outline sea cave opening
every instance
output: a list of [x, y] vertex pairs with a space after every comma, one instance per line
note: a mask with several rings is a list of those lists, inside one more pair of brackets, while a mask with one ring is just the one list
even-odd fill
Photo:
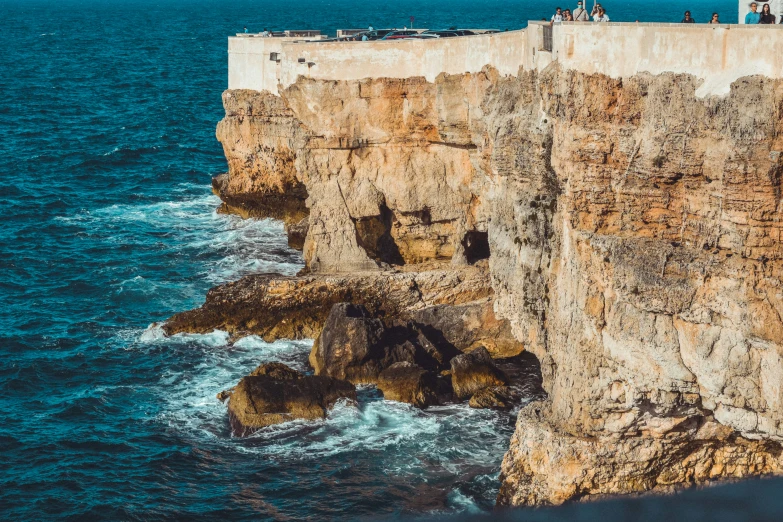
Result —
[[466, 259], [469, 264], [473, 264], [479, 261], [490, 257], [490, 250], [487, 232], [473, 231], [469, 231], [465, 235], [462, 241], [462, 245], [464, 250]]

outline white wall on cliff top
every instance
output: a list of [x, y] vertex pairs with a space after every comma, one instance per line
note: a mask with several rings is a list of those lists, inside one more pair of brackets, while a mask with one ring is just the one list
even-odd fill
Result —
[[[229, 89], [265, 90], [277, 94], [279, 85], [286, 87], [294, 83], [299, 76], [330, 80], [352, 80], [384, 77], [395, 78], [424, 77], [432, 82], [440, 73], [459, 74], [479, 71], [489, 63], [504, 74], [516, 74], [523, 62], [526, 42], [525, 30], [495, 34], [425, 40], [411, 40], [356, 42], [304, 42], [294, 39], [229, 37]], [[270, 61], [270, 53], [280, 53], [280, 62]]]
[[648, 24], [628, 23], [606, 24], [587, 24], [567, 23], [555, 28], [553, 36], [553, 59], [564, 68], [590, 74], [599, 73], [615, 78], [629, 77], [642, 72], [648, 72], [655, 75], [667, 72], [691, 74], [705, 81], [696, 93], [699, 97], [728, 94], [731, 83], [742, 76], [761, 75], [773, 78], [783, 77], [783, 55], [776, 49], [783, 49], [783, 28], [776, 26], [681, 24]]
[[423, 77], [432, 82], [440, 73], [457, 74], [478, 72], [489, 63], [503, 74], [516, 75], [523, 62], [525, 43], [525, 31], [510, 32], [452, 38], [443, 38], [424, 40], [405, 40], [344, 43], [340, 42], [319, 43], [315, 42], [292, 45], [284, 50], [286, 57], [295, 55], [315, 64], [311, 67], [301, 63], [298, 67], [283, 67], [280, 84], [287, 86], [294, 83], [299, 75], [320, 79], [356, 80], [366, 78], [388, 77], [393, 78]]
[[[555, 60], [563, 69], [602, 74], [615, 78], [630, 77], [642, 72], [657, 74], [668, 72], [691, 74], [705, 81], [696, 93], [703, 96], [728, 94], [731, 82], [743, 76], [760, 75], [772, 78], [783, 77], [783, 55], [775, 50], [783, 48], [783, 28], [779, 26], [611, 23], [564, 23], [553, 26], [553, 48], [551, 53], [543, 51], [544, 24], [532, 21], [526, 30], [454, 38], [361, 42], [303, 42], [298, 39], [229, 37], [229, 89], [248, 89], [278, 93], [278, 88], [291, 86], [301, 76], [325, 80], [356, 80], [368, 78], [398, 78], [423, 77], [432, 82], [441, 73], [455, 74], [474, 73], [489, 65], [506, 75], [516, 75], [520, 68], [527, 70], [542, 70]], [[279, 62], [269, 60], [271, 53], [279, 53]]]

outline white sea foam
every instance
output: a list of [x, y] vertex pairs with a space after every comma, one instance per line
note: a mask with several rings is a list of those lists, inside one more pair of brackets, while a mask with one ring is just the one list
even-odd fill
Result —
[[[106, 243], [120, 245], [137, 244], [149, 247], [149, 236], [141, 238], [132, 232], [144, 229], [161, 237], [160, 248], [169, 248], [178, 254], [194, 258], [204, 257], [203, 271], [195, 275], [212, 285], [234, 280], [244, 275], [261, 272], [296, 273], [303, 265], [301, 255], [288, 247], [283, 223], [268, 219], [243, 219], [238, 216], [219, 214], [215, 211], [221, 200], [211, 193], [208, 186], [196, 186], [184, 184], [173, 191], [180, 198], [168, 201], [115, 204], [91, 211], [83, 210], [69, 216], [59, 216], [54, 219], [68, 225], [83, 228], [85, 233], [102, 237]], [[160, 294], [160, 289], [136, 279], [128, 279], [119, 284], [120, 293], [130, 286], [145, 294], [156, 291]], [[198, 188], [203, 190], [202, 195], [192, 195]]]
[[151, 323], [141, 334], [139, 339], [142, 343], [146, 343], [159, 342], [163, 340], [167, 337], [162, 327], [162, 323]]
[[204, 334], [181, 333], [168, 337], [163, 333], [162, 324], [152, 323], [141, 335], [139, 339], [142, 342], [149, 343], [153, 342], [160, 343], [179, 344], [181, 345], [194, 343], [203, 346], [215, 348], [227, 346], [229, 341], [229, 333], [217, 329], [210, 333]]
[[[256, 336], [245, 337], [232, 345], [223, 331], [204, 335], [180, 335], [169, 338], [158, 338], [158, 325], [151, 325], [141, 337], [148, 336], [159, 349], [178, 350], [177, 360], [185, 353], [194, 363], [172, 368], [161, 375], [159, 389], [163, 410], [156, 420], [175, 430], [198, 445], [217, 444], [224, 451], [233, 451], [265, 463], [272, 459], [285, 465], [308, 469], [326, 462], [335, 463], [345, 459], [363, 466], [379, 466], [372, 474], [387, 475], [405, 481], [427, 481], [434, 477], [442, 484], [454, 477], [463, 477], [446, 496], [444, 511], [479, 512], [481, 507], [471, 498], [478, 489], [493, 497], [497, 482], [497, 468], [507, 445], [511, 430], [498, 412], [472, 409], [465, 404], [419, 409], [407, 404], [383, 400], [373, 386], [358, 386], [358, 402], [339, 401], [323, 420], [290, 422], [263, 429], [246, 438], [233, 438], [229, 432], [226, 406], [216, 399], [216, 394], [233, 386], [259, 364], [278, 360], [303, 371], [307, 369], [306, 359], [312, 345], [312, 341], [279, 341], [268, 343]], [[467, 480], [473, 485], [463, 492], [460, 484]]]
[[448, 505], [455, 511], [468, 514], [480, 514], [484, 511], [476, 504], [475, 500], [469, 497], [457, 489], [450, 491], [448, 498]]
[[[155, 333], [149, 335], [155, 342], [172, 349], [178, 346], [184, 347], [195, 362], [184, 368], [173, 368], [160, 377], [160, 390], [165, 408], [159, 420], [196, 437], [226, 437], [226, 407], [216, 399], [216, 394], [235, 385], [239, 380], [263, 362], [280, 361], [302, 369], [311, 343], [304, 341], [277, 341], [269, 344], [256, 337], [247, 338], [230, 346], [228, 333], [217, 330], [209, 334], [181, 334], [158, 340]], [[157, 327], [153, 325], [147, 332], [156, 332]]]
[[282, 340], [271, 343], [267, 343], [261, 338], [252, 334], [239, 340], [233, 346], [234, 349], [242, 349], [255, 355], [258, 364], [270, 362], [282, 362], [297, 370], [305, 372], [311, 370], [306, 363], [306, 356], [310, 351], [312, 347], [312, 340]]

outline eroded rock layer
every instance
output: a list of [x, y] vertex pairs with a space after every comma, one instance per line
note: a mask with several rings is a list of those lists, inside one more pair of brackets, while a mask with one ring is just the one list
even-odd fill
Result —
[[[697, 99], [698, 80], [686, 75], [639, 76], [620, 80], [551, 68], [541, 73], [520, 71], [518, 77], [501, 77], [489, 67], [479, 74], [439, 77], [433, 84], [419, 78], [333, 82], [302, 79], [277, 95], [233, 90], [223, 95], [227, 113], [217, 130], [229, 161], [229, 174], [215, 183], [226, 204], [262, 208], [270, 193], [307, 202], [306, 233], [301, 212], [286, 219], [297, 223], [309, 275], [299, 279], [245, 279], [247, 310], [222, 314], [215, 310], [236, 305], [225, 289], [212, 291], [200, 314], [179, 316], [167, 327], [172, 331], [202, 331], [216, 327], [271, 336], [314, 337], [332, 304], [353, 298], [325, 298], [311, 321], [296, 319], [299, 331], [278, 326], [304, 302], [294, 297], [289, 308], [274, 308], [274, 327], [264, 324], [266, 296], [282, 284], [278, 303], [339, 280], [356, 295], [371, 295], [378, 274], [389, 273], [380, 297], [395, 293], [398, 282], [427, 295], [417, 263], [440, 263], [444, 274], [483, 273], [489, 283], [469, 297], [472, 280], [459, 276], [452, 285], [432, 284], [436, 298], [393, 297], [407, 311], [491, 299], [494, 321], [508, 321], [516, 339], [540, 361], [548, 398], [523, 410], [504, 462], [500, 504], [554, 504], [583, 496], [671, 489], [686, 484], [781, 471], [780, 443], [783, 438], [783, 258], [781, 203], [783, 82], [757, 77], [739, 79], [725, 98]], [[373, 299], [358, 300], [371, 309]]]

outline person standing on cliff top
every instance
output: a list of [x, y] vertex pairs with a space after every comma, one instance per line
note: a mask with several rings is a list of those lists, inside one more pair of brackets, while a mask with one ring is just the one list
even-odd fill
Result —
[[755, 24], [759, 24], [760, 15], [757, 11], [757, 4], [754, 2], [750, 4], [750, 12], [746, 14], [745, 21], [745, 25]]
[[589, 15], [583, 7], [583, 2], [578, 0], [578, 6], [573, 12], [573, 17], [574, 21], [583, 22], [589, 22]]
[[710, 24], [720, 24], [719, 17], [718, 13], [713, 13], [712, 16], [711, 20], [707, 23]]
[[596, 14], [593, 19], [594, 22], [609, 22], [610, 20], [603, 7], [599, 7]]
[[776, 24], [776, 19], [775, 15], [771, 14], [770, 8], [769, 4], [764, 4], [762, 10], [761, 17], [760, 15], [758, 24]]
[[690, 11], [686, 11], [685, 10], [684, 17], [681, 22], [682, 23], [695, 23], [695, 21], [691, 16], [691, 15]]
[[563, 16], [562, 11], [560, 7], [556, 7], [556, 12], [552, 17], [550, 21], [550, 25], [552, 25], [555, 23], [561, 23], [563, 20]]

